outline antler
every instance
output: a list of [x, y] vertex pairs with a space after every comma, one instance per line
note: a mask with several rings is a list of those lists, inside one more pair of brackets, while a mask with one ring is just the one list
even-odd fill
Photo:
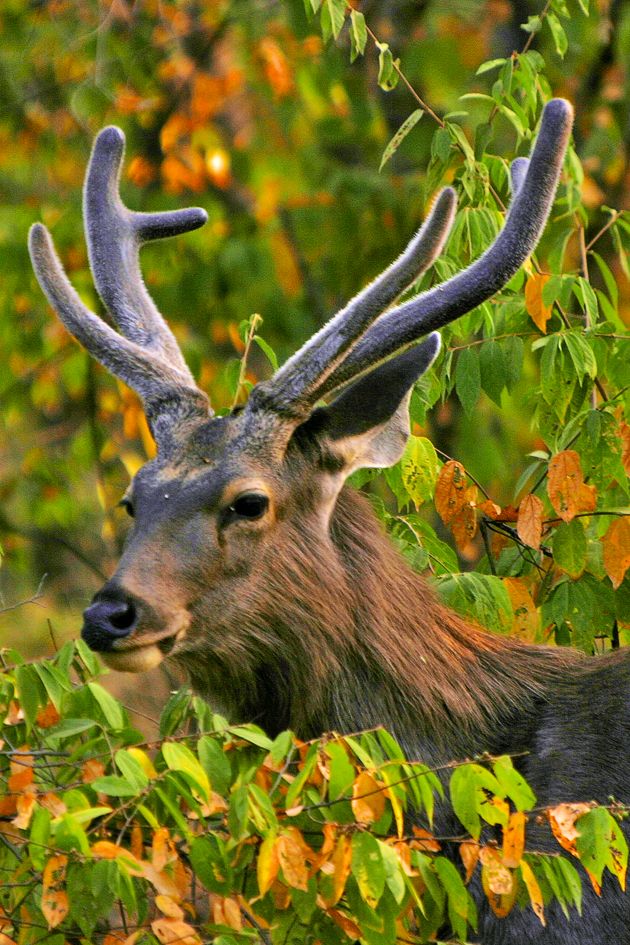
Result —
[[140, 272], [138, 254], [142, 243], [189, 231], [203, 225], [207, 218], [205, 210], [198, 208], [158, 213], [136, 213], [125, 207], [119, 196], [119, 177], [124, 151], [124, 134], [116, 127], [107, 127], [98, 135], [93, 148], [84, 188], [84, 215], [91, 270], [100, 296], [122, 334], [118, 333], [85, 306], [71, 285], [56, 254], [50, 234], [42, 224], [34, 224], [29, 235], [29, 247], [34, 268], [42, 289], [70, 332], [93, 356], [140, 395], [157, 441], [163, 445], [175, 424], [191, 416], [209, 416], [211, 412], [206, 395], [197, 388], [173, 335], [148, 294]]
[[[552, 206], [572, 123], [572, 107], [564, 99], [554, 99], [545, 106], [537, 139], [530, 160], [519, 158], [511, 166], [511, 180], [514, 197], [502, 231], [486, 252], [465, 270], [443, 283], [384, 314], [363, 300], [369, 288], [337, 315], [274, 375], [269, 384], [257, 386], [252, 393], [252, 409], [267, 409], [286, 417], [306, 416], [318, 399], [384, 359], [434, 330], [447, 324], [491, 297], [506, 284], [534, 249]], [[425, 225], [428, 231], [438, 227], [438, 210], [449, 191], [443, 191]], [[394, 264], [376, 283], [382, 298], [387, 296], [387, 284], [398, 264]], [[402, 257], [409, 256], [411, 248], [423, 242], [424, 227]], [[436, 242], [441, 246], [448, 229], [447, 224]], [[449, 203], [449, 220], [453, 209]]]

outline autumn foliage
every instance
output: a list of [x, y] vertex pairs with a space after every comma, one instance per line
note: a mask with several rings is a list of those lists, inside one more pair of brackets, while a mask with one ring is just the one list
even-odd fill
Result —
[[[384, 730], [341, 736], [332, 733], [305, 744], [286, 731], [272, 741], [255, 725], [233, 726], [183, 689], [171, 698], [160, 719], [160, 739], [149, 743], [130, 724], [125, 710], [98, 682], [99, 664], [81, 642], [65, 645], [52, 661], [25, 664], [16, 652], [3, 651], [4, 670], [0, 684], [0, 846], [0, 928], [2, 945], [38, 941], [43, 933], [58, 932], [60, 944], [80, 935], [97, 945], [174, 943], [235, 945], [249, 941], [342, 944], [359, 938], [370, 945], [428, 941], [447, 921], [460, 941], [476, 926], [476, 907], [466, 886], [477, 871], [493, 911], [503, 917], [516, 907], [532, 908], [544, 925], [546, 904], [555, 897], [567, 915], [580, 905], [582, 881], [576, 866], [579, 860], [597, 892], [608, 869], [625, 889], [627, 850], [617, 819], [626, 812], [619, 804], [608, 809], [589, 804], [563, 804], [550, 809], [536, 808], [536, 797], [507, 756], [451, 763], [438, 770], [404, 756], [397, 742]], [[545, 820], [566, 856], [527, 851], [527, 826]], [[439, 837], [433, 831], [434, 810], [448, 799], [461, 823], [462, 837]]]

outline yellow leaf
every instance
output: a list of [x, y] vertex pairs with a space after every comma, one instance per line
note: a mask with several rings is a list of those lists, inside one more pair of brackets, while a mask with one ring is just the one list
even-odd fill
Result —
[[384, 785], [377, 782], [373, 776], [366, 770], [359, 774], [354, 783], [351, 805], [356, 821], [362, 824], [369, 824], [379, 820], [383, 814], [385, 808]]
[[169, 918], [180, 919], [184, 919], [184, 913], [180, 906], [171, 897], [161, 894], [155, 895], [155, 904], [162, 913]]
[[257, 864], [257, 874], [258, 884], [261, 896], [264, 896], [271, 887], [277, 876], [280, 864], [278, 855], [277, 844], [277, 835], [271, 834], [262, 841], [259, 850]]
[[543, 899], [542, 893], [538, 882], [526, 860], [521, 860], [520, 866], [521, 874], [527, 890], [533, 910], [543, 926], [545, 926], [546, 922], [544, 914]]
[[542, 333], [546, 333], [546, 327], [552, 312], [552, 305], [546, 305], [543, 301], [542, 294], [545, 284], [549, 281], [550, 275], [534, 273], [528, 278], [525, 289], [525, 303], [526, 309], [532, 320]]
[[43, 872], [42, 883], [42, 896], [41, 909], [50, 929], [57, 927], [65, 918], [69, 910], [68, 897], [64, 887], [68, 857], [64, 855], [54, 855], [48, 860]]
[[512, 634], [525, 642], [535, 642], [540, 623], [538, 611], [529, 591], [523, 581], [517, 578], [504, 578], [503, 582], [508, 592], [512, 606], [514, 617]]
[[517, 522], [517, 532], [519, 537], [523, 543], [535, 549], [539, 549], [542, 536], [543, 514], [544, 509], [542, 501], [536, 495], [530, 494], [524, 497], [521, 502], [519, 508]]
[[630, 516], [624, 516], [614, 519], [602, 539], [604, 567], [614, 587], [619, 588], [630, 565]]
[[513, 875], [503, 862], [500, 851], [494, 847], [482, 847], [479, 856], [483, 868], [482, 873], [482, 880], [485, 889], [486, 885], [489, 890], [497, 896], [509, 895], [513, 891], [514, 881]]

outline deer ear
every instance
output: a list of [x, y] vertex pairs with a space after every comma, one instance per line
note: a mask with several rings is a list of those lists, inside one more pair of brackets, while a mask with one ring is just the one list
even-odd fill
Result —
[[346, 475], [362, 467], [381, 468], [391, 466], [401, 458], [410, 432], [408, 407], [412, 387], [419, 377], [428, 370], [440, 350], [440, 336], [433, 332], [423, 343], [391, 359], [365, 375], [344, 390], [342, 394], [328, 406], [318, 409], [304, 426], [309, 434], [317, 439], [322, 447], [343, 463], [343, 468]]

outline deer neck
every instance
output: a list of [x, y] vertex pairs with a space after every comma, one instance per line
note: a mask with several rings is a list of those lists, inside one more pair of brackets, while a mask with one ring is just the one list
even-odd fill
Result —
[[331, 531], [352, 588], [354, 625], [352, 645], [334, 674], [322, 728], [349, 732], [382, 724], [396, 734], [408, 755], [439, 763], [475, 753], [527, 750], [542, 706], [563, 684], [569, 670], [582, 661], [582, 655], [573, 650], [527, 645], [515, 640], [488, 633], [468, 623], [438, 602], [428, 584], [408, 566], [391, 544], [364, 498], [346, 489], [340, 497]]

